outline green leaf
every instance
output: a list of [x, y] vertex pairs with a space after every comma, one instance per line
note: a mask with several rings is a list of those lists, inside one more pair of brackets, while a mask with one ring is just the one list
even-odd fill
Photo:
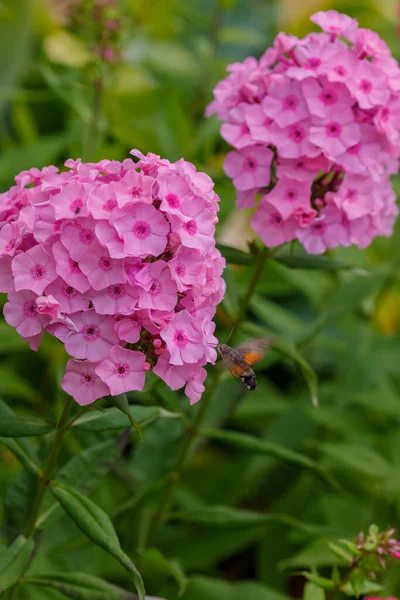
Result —
[[86, 536], [120, 562], [129, 573], [136, 588], [139, 595], [139, 600], [145, 600], [145, 592], [143, 582], [140, 573], [127, 555], [122, 550], [116, 533], [111, 521], [106, 513], [101, 509], [90, 499], [73, 489], [68, 487], [62, 486], [56, 482], [52, 482], [50, 489], [55, 498], [61, 505], [65, 511]]
[[68, 574], [60, 573], [53, 573], [50, 575], [37, 575], [31, 578], [26, 578], [24, 585], [30, 584], [53, 589], [75, 600], [137, 600], [137, 596], [128, 591], [107, 582], [97, 577], [83, 573], [72, 573]]
[[384, 588], [382, 585], [364, 578], [362, 580], [357, 576], [354, 580], [346, 582], [341, 588], [343, 592], [350, 596], [357, 596], [368, 594], [380, 593]]
[[253, 581], [245, 581], [229, 582], [215, 578], [203, 576], [198, 576], [190, 579], [186, 590], [181, 600], [289, 600], [285, 594], [261, 583]]
[[333, 270], [351, 268], [343, 262], [336, 261], [329, 257], [322, 255], [307, 255], [297, 256], [288, 254], [284, 255], [275, 256], [274, 260], [290, 268], [301, 269], [312, 269]]
[[201, 434], [207, 437], [252, 453], [270, 456], [287, 463], [292, 464], [306, 468], [316, 472], [321, 475], [325, 474], [323, 470], [317, 462], [302, 454], [266, 440], [260, 439], [245, 433], [225, 430], [202, 430]]
[[318, 445], [322, 452], [334, 462], [346, 468], [370, 479], [382, 479], [390, 473], [390, 465], [385, 458], [372, 448], [365, 446], [359, 446], [355, 444], [326, 442]]
[[[185, 591], [187, 584], [187, 579], [179, 562], [168, 559], [157, 549], [152, 548], [145, 551], [141, 557], [141, 565], [145, 579], [148, 572], [148, 580], [153, 582], [153, 587], [155, 587], [155, 579], [158, 582], [159, 575], [171, 578], [177, 583], [180, 596]], [[157, 588], [162, 586], [157, 584]]]
[[287, 524], [288, 526], [296, 528], [310, 535], [314, 535], [321, 532], [321, 526], [304, 523], [286, 514], [272, 513], [266, 514], [232, 507], [223, 505], [207, 505], [203, 508], [197, 509], [186, 512], [171, 513], [170, 517], [175, 520], [193, 523], [207, 527], [226, 529], [257, 528], [262, 528], [276, 522]]
[[[63, 485], [73, 485], [75, 490], [84, 493], [90, 493], [103, 479], [112, 466], [119, 457], [120, 453], [118, 440], [112, 439], [94, 445], [87, 448], [75, 456], [60, 469], [56, 473], [55, 478]], [[43, 527], [44, 524], [59, 506], [58, 502], [54, 502], [50, 497], [47, 503], [37, 522], [38, 527]]]
[[255, 262], [254, 256], [241, 250], [237, 248], [230, 247], [223, 244], [217, 244], [218, 249], [224, 257], [226, 259], [227, 263], [239, 265], [254, 266]]
[[34, 463], [26, 449], [21, 444], [21, 439], [18, 442], [10, 438], [0, 437], [0, 444], [2, 444], [10, 450], [15, 456], [20, 463], [25, 469], [31, 473], [35, 474], [39, 474], [40, 471], [39, 466]]
[[0, 421], [0, 436], [13, 438], [26, 437], [31, 437], [43, 435], [53, 430], [55, 427], [38, 418], [16, 415], [11, 417], [2, 417]]
[[30, 560], [34, 547], [34, 540], [31, 538], [28, 539], [21, 535], [16, 538], [11, 546], [0, 553], [0, 594], [15, 584], [23, 574]]
[[[95, 432], [124, 429], [128, 426], [126, 415], [117, 408], [108, 408], [102, 411], [96, 410], [88, 412], [81, 416], [73, 423], [72, 428], [76, 428], [81, 430]], [[158, 407], [148, 406], [130, 405], [130, 410], [138, 424], [143, 428], [152, 423], [159, 417], [175, 418], [180, 416], [178, 414], [172, 413]]]
[[319, 588], [321, 588], [324, 590], [332, 590], [334, 587], [334, 583], [330, 579], [320, 576], [315, 573], [310, 572], [306, 571], [301, 571], [300, 574], [304, 576], [308, 581], [312, 583]]
[[129, 402], [126, 394], [120, 394], [120, 395], [113, 397], [109, 400], [113, 403], [116, 408], [128, 417], [128, 421], [137, 432], [141, 441], [143, 441], [143, 436], [142, 431], [139, 425], [132, 415], [131, 415]]
[[305, 586], [303, 596], [303, 600], [325, 600], [325, 593], [323, 589], [315, 584], [316, 583], [308, 582]]
[[353, 556], [343, 548], [341, 547], [337, 544], [333, 543], [329, 543], [329, 547], [334, 554], [338, 557], [343, 559], [350, 563], [352, 562], [353, 558]]

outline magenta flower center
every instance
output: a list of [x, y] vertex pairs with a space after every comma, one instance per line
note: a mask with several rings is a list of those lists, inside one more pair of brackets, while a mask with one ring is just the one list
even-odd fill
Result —
[[332, 90], [323, 90], [320, 95], [319, 97], [322, 103], [328, 106], [335, 104], [337, 101], [337, 97], [336, 93]]
[[84, 328], [81, 332], [83, 335], [85, 340], [89, 342], [92, 342], [96, 340], [100, 337], [100, 331], [97, 325], [89, 325], [85, 327]]
[[132, 187], [131, 192], [131, 196], [134, 197], [140, 197], [142, 193], [142, 189], [138, 187]]
[[160, 285], [159, 281], [154, 280], [152, 283], [152, 284], [149, 291], [151, 295], [156, 295], [160, 293], [162, 288], [161, 287], [161, 283]]
[[282, 99], [282, 109], [285, 110], [296, 110], [297, 107], [299, 103], [299, 100], [297, 96], [293, 95], [289, 95]]
[[323, 235], [326, 229], [326, 223], [322, 222], [317, 222], [312, 225], [313, 232], [317, 235]]
[[320, 65], [321, 63], [321, 59], [318, 57], [310, 57], [305, 65], [305, 68], [312, 70], [316, 70]]
[[297, 124], [295, 124], [290, 127], [289, 128], [289, 138], [296, 143], [300, 143], [305, 139], [306, 135], [305, 129], [301, 126]]
[[297, 197], [297, 192], [294, 190], [288, 189], [286, 195], [286, 199], [289, 201], [294, 201]]
[[81, 271], [79, 267], [79, 263], [78, 262], [71, 259], [69, 259], [69, 263], [70, 271], [73, 273], [81, 273]]
[[174, 336], [174, 340], [179, 347], [184, 347], [188, 342], [188, 338], [185, 333], [183, 329], [178, 329], [180, 330], [176, 330]]
[[325, 128], [326, 134], [330, 137], [339, 137], [342, 131], [342, 126], [337, 122], [332, 122], [325, 126]]
[[178, 198], [176, 194], [172, 193], [168, 193], [170, 194], [167, 194], [166, 199], [167, 202], [170, 207], [175, 209], [179, 208], [180, 204], [179, 198]]
[[90, 386], [94, 385], [95, 382], [93, 376], [89, 374], [85, 374], [81, 379], [82, 380], [82, 384], [86, 386]]
[[110, 271], [112, 268], [112, 260], [108, 257], [101, 257], [99, 260], [99, 267], [104, 271]]
[[29, 300], [24, 303], [23, 308], [23, 312], [26, 317], [30, 317], [31, 318], [36, 316], [36, 306], [34, 302], [30, 300]]
[[254, 158], [250, 157], [246, 157], [243, 162], [243, 166], [244, 170], [251, 172], [254, 172], [257, 168], [257, 162]]
[[149, 224], [144, 221], [137, 221], [134, 225], [133, 229], [133, 233], [140, 239], [145, 239], [150, 236], [151, 230]]
[[197, 225], [195, 220], [193, 219], [184, 224], [184, 228], [187, 232], [188, 234], [192, 236], [196, 234], [197, 230]]
[[76, 295], [76, 290], [71, 286], [66, 286], [64, 291], [64, 295], [68, 297], [72, 297], [72, 296]]
[[371, 92], [372, 88], [373, 87], [371, 82], [368, 80], [364, 79], [360, 81], [359, 86], [359, 90], [365, 94], [369, 94]]
[[283, 220], [282, 219], [281, 215], [277, 212], [275, 212], [271, 215], [270, 219], [270, 223], [275, 226], [277, 225], [281, 225]]
[[71, 203], [70, 208], [71, 212], [72, 212], [77, 215], [80, 214], [83, 203], [81, 199], [76, 199]]
[[250, 133], [250, 130], [246, 123], [242, 123], [240, 127], [240, 134], [242, 135], [246, 135]]
[[112, 212], [117, 206], [117, 201], [114, 199], [108, 199], [103, 205], [103, 210], [105, 210], [107, 212]]
[[340, 77], [346, 77], [348, 73], [347, 69], [342, 65], [336, 65], [333, 70], [334, 70], [336, 74]]
[[111, 286], [109, 290], [110, 295], [115, 299], [117, 299], [123, 297], [125, 294], [124, 290], [122, 285], [113, 285], [115, 286]]
[[37, 264], [31, 270], [31, 272], [33, 279], [38, 280], [40, 280], [44, 278], [46, 272], [45, 268], [41, 265]]
[[176, 268], [176, 274], [181, 277], [185, 275], [185, 270], [186, 272], [185, 266], [183, 263], [179, 263]]
[[83, 229], [80, 233], [79, 238], [82, 244], [85, 245], [89, 246], [92, 242], [94, 237], [92, 230], [88, 229]]
[[358, 196], [358, 192], [357, 190], [353, 188], [354, 189], [348, 189], [346, 195], [346, 199], [350, 202], [352, 203], [356, 201]]
[[129, 365], [126, 363], [117, 363], [115, 366], [115, 374], [122, 378], [126, 377], [129, 373], [130, 372]]
[[6, 244], [5, 249], [6, 252], [8, 252], [14, 249], [16, 244], [16, 238], [9, 240], [8, 244]]

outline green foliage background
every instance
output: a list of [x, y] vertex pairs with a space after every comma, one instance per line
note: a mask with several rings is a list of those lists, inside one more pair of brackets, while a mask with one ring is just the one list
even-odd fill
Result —
[[[156, 535], [151, 548], [144, 549], [147, 527], [160, 500], [163, 482], [175, 464], [186, 429], [199, 407], [189, 407], [186, 399], [169, 391], [162, 383], [149, 376], [144, 393], [130, 395], [133, 417], [146, 425], [142, 444], [135, 432], [124, 434], [124, 415], [78, 422], [65, 439], [56, 480], [87, 495], [109, 514], [124, 549], [142, 572], [148, 594], [183, 600], [283, 600], [302, 596], [304, 579], [294, 573], [311, 567], [326, 575], [342, 562], [329, 551], [328, 542], [340, 537], [353, 538], [373, 521], [383, 528], [399, 525], [400, 505], [400, 283], [399, 231], [390, 239], [377, 239], [368, 250], [340, 249], [325, 259], [307, 261], [298, 246], [267, 263], [239, 337], [274, 333], [280, 342], [258, 367], [259, 391], [249, 395], [227, 375], [223, 377], [206, 417], [208, 437], [202, 436], [174, 491], [169, 518]], [[226, 64], [262, 53], [282, 26], [301, 36], [311, 29], [306, 17], [315, 9], [333, 7], [358, 17], [362, 25], [379, 31], [399, 58], [400, 42], [396, 34], [395, 3], [366, 1], [305, 3], [258, 0], [121, 0], [123, 62], [113, 66], [93, 64], [90, 21], [79, 31], [71, 30], [63, 13], [66, 1], [1, 0], [0, 9], [0, 189], [6, 190], [21, 169], [61, 163], [68, 157], [124, 159], [131, 148], [154, 152], [175, 161], [183, 156], [213, 177], [221, 202], [219, 235], [223, 243], [245, 249], [250, 215], [235, 213], [233, 187], [223, 174], [222, 165], [227, 148], [219, 136], [219, 123], [202, 115], [216, 82], [224, 76]], [[127, 572], [102, 549], [89, 542], [49, 493], [44, 506], [44, 530], [26, 582], [18, 591], [18, 600], [55, 600], [70, 596], [63, 578], [84, 572], [128, 589]], [[7, 415], [6, 405], [19, 415], [53, 421], [66, 400], [59, 387], [66, 359], [62, 346], [53, 339], [45, 339], [38, 353], [33, 353], [12, 329], [0, 322], [0, 423]], [[0, 438], [0, 551], [11, 543], [24, 526], [36, 486], [36, 476], [20, 465], [11, 438]], [[232, 254], [226, 273], [228, 293], [217, 314], [219, 338], [224, 341], [254, 272], [253, 260]], [[19, 448], [38, 464], [46, 458], [52, 433], [18, 440]], [[99, 68], [104, 81], [101, 109], [93, 116], [92, 75]], [[107, 590], [93, 592], [87, 579], [79, 584], [83, 599], [130, 598]], [[400, 594], [400, 568], [392, 568], [384, 581], [384, 594]], [[319, 410], [311, 406], [309, 388], [316, 372], [319, 382]], [[229, 439], [214, 432], [217, 427], [249, 436]], [[168, 417], [166, 411], [185, 415]]]

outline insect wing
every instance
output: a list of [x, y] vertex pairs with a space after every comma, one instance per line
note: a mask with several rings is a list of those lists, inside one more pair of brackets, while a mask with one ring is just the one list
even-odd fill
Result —
[[253, 340], [237, 348], [237, 352], [242, 356], [244, 361], [250, 366], [260, 361], [265, 355], [272, 345], [272, 338], [265, 337], [259, 339]]
[[223, 362], [225, 366], [230, 372], [235, 379], [240, 382], [241, 380], [240, 378], [245, 370], [246, 364], [241, 354], [235, 349], [224, 344], [218, 346], [219, 351]]

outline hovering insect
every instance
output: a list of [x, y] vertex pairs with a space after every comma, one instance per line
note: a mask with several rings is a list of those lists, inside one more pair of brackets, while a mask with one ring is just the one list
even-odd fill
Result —
[[265, 354], [272, 346], [272, 338], [259, 338], [251, 341], [235, 349], [226, 344], [222, 344], [218, 345], [218, 350], [222, 358], [224, 364], [229, 370], [233, 377], [242, 381], [245, 386], [251, 391], [255, 391], [257, 387], [256, 375], [251, 366], [262, 359]]

